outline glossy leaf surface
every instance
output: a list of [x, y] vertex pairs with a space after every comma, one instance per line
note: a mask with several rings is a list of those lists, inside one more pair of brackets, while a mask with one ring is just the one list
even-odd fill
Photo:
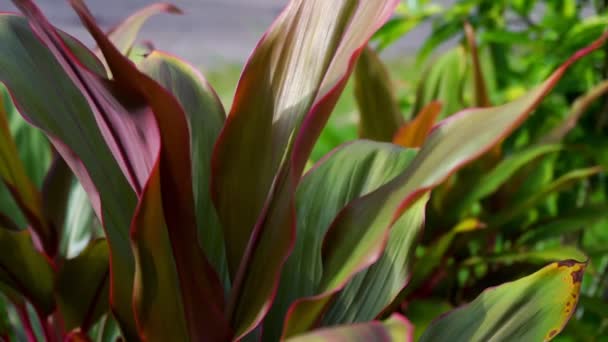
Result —
[[585, 264], [572, 261], [565, 261], [551, 264], [529, 276], [485, 291], [471, 303], [440, 318], [429, 326], [421, 338], [420, 342], [509, 340], [528, 341], [547, 341], [556, 336], [563, 328], [572, 315], [577, 304]]
[[292, 246], [294, 235], [293, 199], [295, 188], [315, 142], [328, 118], [353, 68], [356, 58], [373, 33], [391, 14], [398, 1], [393, 0], [371, 1], [344, 0], [329, 2], [322, 0], [292, 0], [259, 43], [247, 64], [239, 83], [231, 112], [215, 147], [212, 164], [212, 193], [224, 232], [229, 269], [234, 281], [228, 307], [229, 314], [239, 336], [253, 329], [269, 309], [282, 267]]
[[413, 342], [413, 326], [406, 320], [398, 315], [394, 315], [384, 322], [377, 321], [355, 324], [347, 326], [321, 329], [302, 335], [288, 339], [286, 342], [321, 342], [325, 341], [338, 342], [338, 341], [345, 342]]
[[[324, 274], [319, 287], [319, 294], [296, 301], [291, 307], [284, 328], [283, 337], [289, 337], [307, 330], [313, 326], [338, 289], [357, 272], [371, 265], [376, 261], [383, 249], [387, 231], [407, 208], [413, 204], [425, 194], [467, 163], [486, 152], [514, 129], [524, 120], [555, 85], [565, 72], [567, 68], [579, 58], [601, 46], [608, 37], [605, 35], [585, 49], [580, 51], [552, 74], [546, 81], [529, 93], [513, 102], [497, 107], [464, 110], [437, 125], [407, 169], [389, 183], [368, 196], [355, 200], [340, 212], [325, 236], [322, 253]], [[357, 245], [356, 241], [366, 241]]]

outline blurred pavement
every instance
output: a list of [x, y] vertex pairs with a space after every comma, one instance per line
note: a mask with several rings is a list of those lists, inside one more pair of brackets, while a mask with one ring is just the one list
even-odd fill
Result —
[[[186, 14], [179, 16], [166, 14], [153, 17], [144, 27], [140, 39], [153, 41], [156, 47], [180, 56], [199, 66], [207, 68], [228, 63], [240, 63], [244, 62], [265, 30], [286, 4], [288, 0], [163, 0], [173, 3], [182, 9]], [[101, 27], [110, 28], [134, 11], [142, 7], [162, 0], [86, 0]], [[92, 41], [82, 27], [76, 16], [69, 6], [66, 0], [36, 0], [53, 24], [91, 45]], [[404, 55], [413, 53], [429, 33], [429, 26], [424, 26], [409, 34], [407, 38], [388, 52], [392, 55]], [[15, 9], [10, 0], [0, 0], [0, 11], [14, 11]]]

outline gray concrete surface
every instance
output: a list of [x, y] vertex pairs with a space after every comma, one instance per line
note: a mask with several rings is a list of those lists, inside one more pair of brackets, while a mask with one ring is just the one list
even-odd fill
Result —
[[[288, 0], [164, 0], [173, 3], [182, 9], [186, 14], [180, 16], [172, 15], [162, 15], [152, 18], [142, 31], [141, 38], [153, 41], [158, 48], [182, 56], [193, 63], [207, 68], [227, 63], [241, 63], [248, 57], [261, 35], [286, 4]], [[101, 26], [105, 28], [111, 27], [133, 11], [144, 6], [161, 0], [88, 0], [87, 3]], [[91, 44], [91, 40], [83, 29], [66, 0], [37, 0], [37, 2], [52, 22], [57, 26], [76, 36], [85, 42]], [[390, 51], [392, 55], [412, 53], [428, 35], [429, 27], [425, 26], [418, 29]], [[10, 0], [0, 0], [0, 11], [14, 11], [15, 9]]]

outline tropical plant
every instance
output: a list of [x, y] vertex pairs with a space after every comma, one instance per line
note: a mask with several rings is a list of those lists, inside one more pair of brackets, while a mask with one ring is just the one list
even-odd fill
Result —
[[[582, 300], [574, 322], [569, 325], [565, 335], [575, 340], [594, 340], [606, 334], [606, 302], [608, 265], [605, 175], [603, 171], [606, 165], [602, 147], [606, 141], [602, 117], [605, 110], [605, 94], [608, 90], [604, 74], [606, 55], [604, 49], [580, 63], [539, 107], [535, 115], [489, 153], [454, 175], [434, 192], [428, 208], [423, 242], [418, 248], [417, 265], [410, 283], [392, 307], [401, 309], [416, 326], [425, 326], [432, 317], [470, 300], [485, 288], [525, 274], [542, 263], [565, 258], [591, 258], [582, 288]], [[537, 80], [545, 77], [561, 58], [575, 52], [605, 29], [605, 14], [599, 1], [593, 9], [590, 2], [518, 1], [459, 1], [446, 9], [422, 0], [406, 2], [396, 16], [375, 35], [376, 45], [380, 50], [400, 36], [399, 31], [413, 14], [419, 12], [433, 13], [434, 28], [419, 57], [423, 62], [441, 42], [456, 37], [462, 39], [455, 47], [430, 58], [421, 76], [416, 94], [404, 99], [396, 97], [374, 84], [390, 84], [388, 72], [381, 78], [375, 70], [385, 68], [377, 57], [372, 67], [359, 61], [358, 92], [372, 98], [382, 98], [388, 108], [393, 104], [406, 102], [412, 121], [404, 125], [395, 122], [394, 114], [376, 115], [373, 107], [359, 100], [362, 130], [381, 127], [384, 135], [378, 139], [406, 146], [416, 146], [424, 142], [425, 132], [438, 120], [470, 106], [484, 107], [507, 102], [531, 89]], [[484, 230], [468, 230], [463, 228], [484, 225]], [[375, 119], [374, 127], [366, 123]]]
[[[93, 51], [51, 25], [31, 0], [14, 0], [23, 15], [0, 14], [0, 79], [6, 86], [17, 111], [47, 136], [57, 156], [41, 192], [27, 176], [2, 111], [0, 146], [0, 174], [28, 224], [20, 225], [8, 211], [0, 223], [0, 289], [22, 321], [0, 325], [0, 336], [11, 338], [10, 328], [22, 328], [29, 340], [110, 340], [115, 323], [126, 340], [228, 341], [253, 339], [307, 341], [329, 340], [396, 341], [412, 340], [412, 327], [400, 314], [381, 321], [412, 275], [412, 259], [423, 224], [430, 191], [466, 164], [484, 154], [522, 123], [576, 60], [603, 45], [607, 34], [573, 56], [536, 88], [516, 100], [500, 106], [465, 110], [437, 124], [418, 150], [364, 139], [340, 146], [303, 174], [312, 149], [369, 38], [390, 16], [398, 1], [358, 1], [292, 0], [263, 37], [245, 67], [228, 117], [212, 88], [195, 68], [178, 58], [149, 47], [133, 48], [137, 30], [150, 13], [178, 10], [166, 4], [144, 9], [107, 34], [100, 30], [82, 0], [69, 1], [99, 47]], [[510, 339], [528, 340], [551, 339], [560, 332], [576, 307], [585, 260], [562, 260], [521, 279], [484, 292], [467, 307], [438, 319], [421, 337], [423, 341]], [[79, 181], [104, 232], [73, 257], [61, 251], [58, 242], [63, 240], [74, 187], [68, 167]], [[454, 230], [478, 230], [475, 224]]]

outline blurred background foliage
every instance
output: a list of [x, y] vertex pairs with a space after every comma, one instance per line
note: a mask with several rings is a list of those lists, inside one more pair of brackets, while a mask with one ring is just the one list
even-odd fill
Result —
[[[438, 315], [474, 298], [484, 289], [531, 273], [551, 261], [567, 259], [590, 260], [583, 283], [579, 308], [563, 333], [557, 339], [561, 341], [608, 341], [608, 180], [604, 171], [608, 166], [608, 68], [608, 52], [605, 48], [576, 64], [530, 119], [495, 150], [452, 177], [433, 193], [427, 209], [427, 223], [416, 253], [417, 258], [411, 282], [391, 307], [404, 313], [420, 332]], [[390, 141], [403, 125], [416, 118], [433, 100], [442, 103], [436, 119], [443, 119], [465, 108], [503, 104], [528, 91], [543, 80], [572, 54], [599, 36], [608, 26], [608, 0], [459, 0], [448, 6], [435, 3], [431, 0], [408, 0], [402, 2], [396, 14], [372, 39], [371, 46], [356, 71], [312, 154], [313, 162], [337, 146], [360, 136]], [[10, 102], [3, 90], [4, 104], [9, 114], [10, 125], [29, 175], [40, 188], [51, 164], [53, 152], [45, 137], [33, 129], [9, 107]], [[84, 246], [100, 232], [83, 192], [75, 180], [65, 227], [71, 230], [63, 246]], [[424, 22], [432, 22], [432, 33], [416, 55], [381, 61], [376, 55], [399, 40], [408, 38], [408, 33]], [[239, 76], [240, 66], [224, 66], [204, 72], [228, 109]], [[10, 213], [12, 220], [22, 227], [26, 223], [4, 186], [0, 183], [0, 212]], [[388, 123], [383, 129], [393, 134], [372, 135], [360, 122]], [[374, 101], [362, 98], [365, 94], [393, 103], [392, 110], [374, 111]], [[76, 255], [80, 250], [63, 250], [64, 255]], [[373, 117], [365, 121], [366, 112]], [[401, 117], [394, 121], [395, 111]]]

